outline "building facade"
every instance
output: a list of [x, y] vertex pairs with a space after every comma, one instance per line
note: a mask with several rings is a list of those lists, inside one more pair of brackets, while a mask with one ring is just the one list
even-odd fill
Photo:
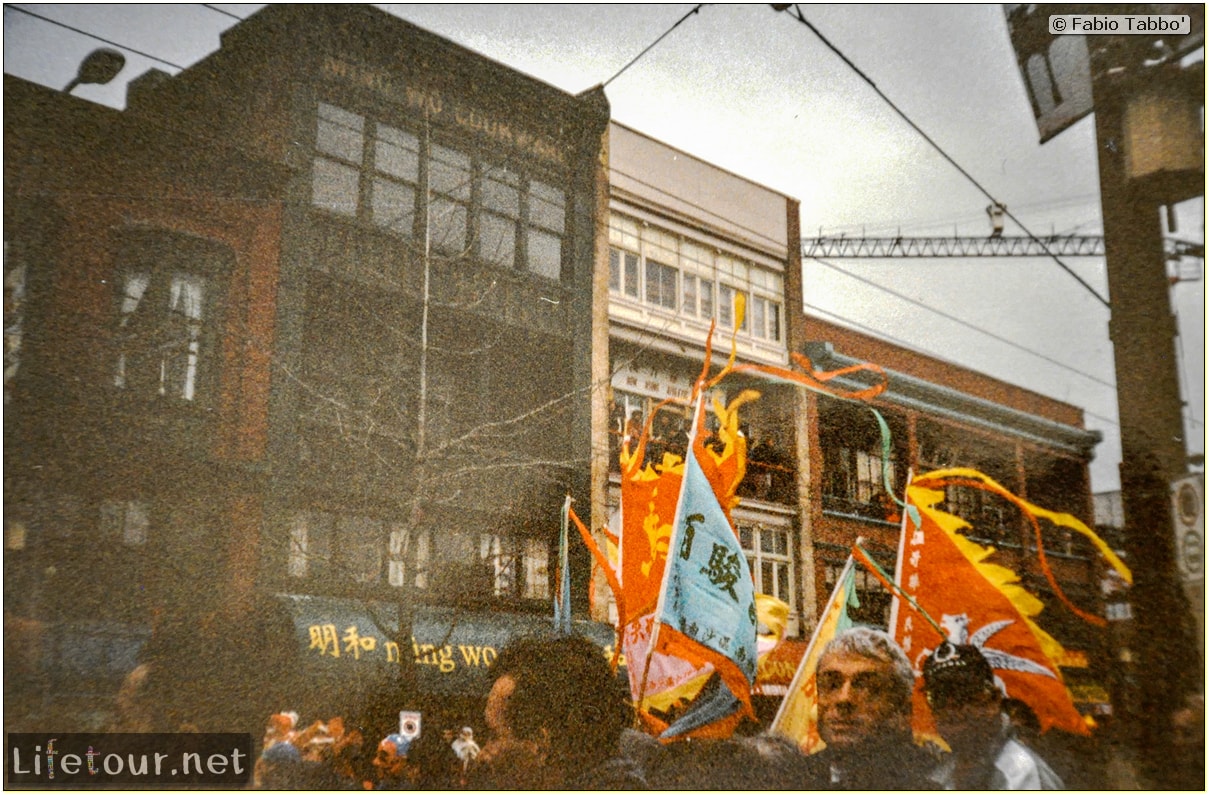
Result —
[[[481, 641], [455, 651], [439, 610], [489, 614], [548, 618], [563, 495], [589, 502], [592, 434], [591, 379], [597, 230], [605, 196], [602, 151], [609, 106], [600, 90], [572, 97], [369, 7], [268, 7], [224, 34], [220, 50], [173, 78], [153, 71], [131, 84], [126, 111], [107, 110], [6, 77], [6, 345], [6, 616], [15, 619], [6, 689], [34, 728], [111, 725], [113, 692], [134, 663], [154, 658], [192, 695], [206, 685], [214, 714], [178, 716], [197, 726], [264, 726], [258, 690], [273, 691], [305, 656], [308, 676], [332, 675], [327, 702], [301, 684], [283, 702], [336, 714], [374, 697], [363, 671], [442, 682], [483, 666]], [[577, 549], [572, 579], [586, 583], [586, 556]], [[227, 658], [239, 663], [220, 675], [198, 673]], [[239, 687], [218, 682], [259, 667]]]
[[[608, 428], [606, 516], [615, 513], [620, 501], [619, 449], [624, 436], [640, 426], [664, 400], [673, 399], [651, 419], [653, 440], [647, 452], [658, 458], [663, 450], [685, 444], [691, 415], [687, 400], [704, 362], [711, 321], [717, 325], [713, 337], [712, 374], [722, 370], [734, 342], [737, 364], [788, 365], [790, 315], [800, 313], [800, 257], [797, 249], [799, 202], [614, 122], [610, 125], [609, 164], [608, 269], [598, 276], [608, 282]], [[709, 397], [725, 404], [749, 388], [760, 393], [760, 398], [743, 406], [740, 415], [749, 455], [748, 473], [740, 489], [741, 505], [732, 513], [759, 591], [791, 603], [790, 627], [795, 630], [802, 618], [796, 596], [802, 586], [795, 552], [798, 502], [795, 461], [797, 396], [793, 388], [766, 378], [735, 375], [722, 380]], [[735, 314], [736, 297], [741, 295], [747, 309], [742, 319]]]
[[[104, 108], [10, 77], [5, 77], [5, 706], [7, 730], [261, 729], [267, 712], [293, 706], [311, 717], [359, 714], [368, 725], [389, 726], [400, 708], [459, 710], [463, 722], [494, 653], [511, 635], [548, 624], [564, 498], [596, 529], [607, 524], [619, 505], [618, 449], [625, 434], [669, 398], [688, 398], [714, 321], [714, 373], [735, 345], [737, 363], [789, 366], [791, 352], [806, 352], [821, 370], [867, 360], [890, 371], [890, 389], [876, 401], [893, 431], [892, 482], [899, 493], [909, 471], [956, 463], [979, 468], [1030, 501], [1090, 519], [1087, 464], [1096, 440], [1074, 408], [804, 315], [798, 202], [614, 122], [602, 90], [571, 96], [366, 6], [269, 6], [224, 34], [220, 50], [174, 77], [152, 72], [132, 83], [125, 111]], [[741, 410], [750, 463], [734, 518], [758, 589], [790, 604], [789, 637], [806, 638], [855, 537], [892, 567], [898, 529], [880, 479], [880, 442], [870, 418], [843, 403], [756, 375], [728, 376], [711, 397], [761, 393]], [[953, 507], [1043, 594], [1021, 525], [998, 505], [954, 493]], [[1052, 534], [1044, 542], [1069, 595], [1095, 588], [1099, 573], [1078, 540]], [[570, 573], [576, 618], [609, 645], [607, 597], [589, 606], [589, 555], [573, 542]], [[665, 448], [687, 430], [688, 408], [668, 402], [652, 420]], [[877, 620], [889, 603], [874, 582], [861, 583], [868, 619]], [[1050, 630], [1076, 652], [1095, 648], [1080, 626]], [[155, 685], [115, 698], [138, 665]]]

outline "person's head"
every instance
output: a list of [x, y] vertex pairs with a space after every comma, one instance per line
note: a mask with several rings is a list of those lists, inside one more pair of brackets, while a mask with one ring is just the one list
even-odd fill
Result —
[[987, 748], [996, 740], [1003, 729], [1003, 721], [1001, 709], [1003, 695], [996, 685], [992, 668], [976, 646], [952, 644], [946, 641], [930, 654], [923, 666], [924, 691], [940, 735], [956, 753], [975, 754]]
[[379, 780], [388, 779], [398, 779], [404, 777], [408, 767], [408, 753], [411, 743], [410, 739], [397, 733], [392, 733], [383, 738], [379, 743], [372, 763]]
[[485, 708], [485, 720], [492, 735], [479, 758], [481, 768], [507, 757], [510, 770], [534, 768], [567, 781], [617, 753], [620, 735], [627, 721], [627, 701], [600, 647], [584, 637], [567, 636], [551, 638], [525, 637], [512, 642], [502, 652], [490, 669], [493, 685]]
[[1002, 711], [1007, 717], [1015, 736], [1026, 743], [1033, 743], [1041, 735], [1039, 719], [1031, 707], [1025, 702], [1016, 698], [1004, 698], [1002, 702]]
[[827, 746], [841, 753], [876, 745], [886, 740], [909, 738], [911, 730], [911, 695], [914, 685], [914, 676], [909, 660], [894, 640], [885, 632], [866, 627], [855, 627], [839, 634], [825, 645], [816, 668], [819, 734]]

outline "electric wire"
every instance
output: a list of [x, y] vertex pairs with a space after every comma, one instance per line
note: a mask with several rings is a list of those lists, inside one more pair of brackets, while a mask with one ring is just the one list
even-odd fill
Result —
[[244, 21], [244, 18], [211, 4], [201, 3], [201, 7], [205, 8], [239, 21]]
[[601, 84], [601, 89], [605, 88], [614, 80], [627, 70], [635, 63], [644, 56], [680, 25], [691, 16], [699, 12], [704, 4], [698, 4], [649, 45], [611, 77]]
[[834, 53], [877, 93], [889, 106], [898, 115], [979, 191], [994, 204], [1004, 207], [1004, 214], [1032, 239], [1039, 244], [1048, 256], [1107, 308], [1111, 310], [1111, 304], [1059, 258], [1017, 218], [936, 142], [912, 120], [863, 72], [841, 51], [834, 45], [811, 23], [804, 17], [798, 5], [794, 3], [794, 10], [798, 16], [791, 16], [809, 29]]
[[[1038, 357], [1069, 371], [1106, 386], [1115, 388], [1114, 384], [1082, 371], [963, 320], [838, 267], [831, 263], [815, 258], [818, 263], [914, 305], [990, 337], [1009, 346]], [[812, 30], [826, 45], [864, 80], [917, 132], [992, 202], [996, 199], [959, 165], [907, 116], [854, 64], [801, 15], [801, 10], [795, 7], [799, 17], [793, 17]], [[7, 7], [43, 21], [183, 71], [186, 67], [128, 46], [49, 18], [15, 5]], [[804, 304], [809, 308], [827, 315], [844, 323], [913, 349], [915, 345], [820, 307]], [[602, 85], [607, 86], [652, 49], [692, 15], [699, 12], [703, 4], [698, 4]], [[1054, 255], [1050, 254], [1053, 259], [1105, 305], [1110, 305]], [[199, 4], [205, 8], [240, 21], [241, 17], [208, 4]], [[1045, 246], [1009, 212], [1007, 216], [1011, 218], [1033, 239]], [[1116, 425], [1116, 421], [1085, 409], [1088, 415]], [[1188, 421], [1200, 425], [1204, 423], [1188, 415]]]
[[[968, 366], [937, 353], [922, 348], [917, 345], [890, 334], [818, 306], [804, 302], [803, 307], [821, 315], [829, 317], [847, 327], [868, 333], [876, 337], [902, 346], [908, 350], [918, 352], [943, 362], [964, 368]], [[1119, 427], [1119, 421], [1091, 411], [1085, 407], [1080, 407], [1085, 415], [1099, 419], [1114, 426]]]
[[8, 4], [4, 6], [6, 10], [9, 9], [21, 12], [29, 16], [87, 37], [179, 70], [183, 71], [186, 67], [158, 57], [129, 46], [111, 40], [44, 16], [30, 11], [17, 5]]
[[814, 261], [837, 272], [887, 293], [916, 307], [940, 316], [1024, 352], [1037, 357], [1094, 382], [1115, 390], [1116, 384], [1064, 363], [1045, 354], [1022, 345], [962, 319], [877, 283], [871, 280], [848, 271], [822, 259], [815, 257]]

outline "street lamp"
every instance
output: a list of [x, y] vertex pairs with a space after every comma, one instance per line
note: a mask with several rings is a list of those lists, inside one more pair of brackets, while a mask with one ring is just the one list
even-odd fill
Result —
[[115, 50], [107, 48], [101, 48], [91, 52], [80, 64], [77, 75], [68, 83], [62, 92], [69, 94], [80, 84], [92, 84], [103, 85], [111, 82], [124, 67], [126, 62], [125, 56]]

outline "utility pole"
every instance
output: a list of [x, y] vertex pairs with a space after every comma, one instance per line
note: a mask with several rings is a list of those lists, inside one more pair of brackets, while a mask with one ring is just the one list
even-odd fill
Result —
[[1121, 37], [1089, 37], [1107, 274], [1111, 301], [1110, 335], [1114, 348], [1122, 449], [1120, 472], [1127, 554], [1135, 578], [1130, 600], [1134, 609], [1134, 633], [1131, 649], [1137, 685], [1135, 711], [1119, 716], [1138, 751], [1138, 758], [1154, 765], [1149, 778], [1161, 787], [1165, 767], [1177, 762], [1168, 719], [1183, 695], [1203, 688], [1204, 673], [1189, 605], [1179, 585], [1175, 557], [1170, 489], [1172, 479], [1188, 471], [1176, 354], [1176, 326], [1171, 308], [1163, 245], [1160, 206], [1197, 194], [1175, 195], [1154, 190], [1130, 171], [1131, 148], [1156, 143], [1139, 139], [1126, 120], [1143, 87], [1155, 85], [1157, 81], [1181, 79], [1178, 64], [1145, 65], [1143, 49]]

